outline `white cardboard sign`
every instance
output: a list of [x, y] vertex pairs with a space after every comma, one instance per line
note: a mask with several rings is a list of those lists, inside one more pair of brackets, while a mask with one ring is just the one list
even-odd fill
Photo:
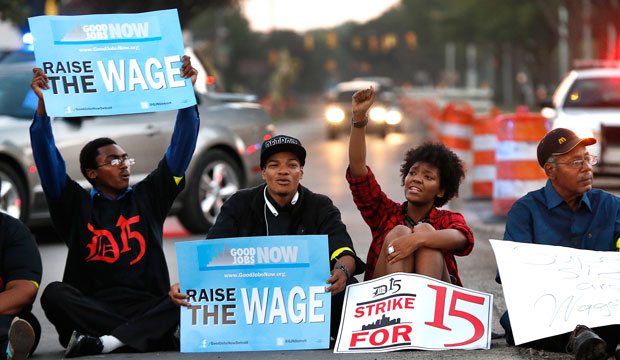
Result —
[[516, 345], [527, 342], [572, 331], [579, 324], [594, 327], [616, 324], [620, 324], [620, 253], [584, 250], [555, 246], [515, 242], [503, 240], [490, 240], [501, 276], [504, 295], [509, 314]]
[[395, 273], [376, 279], [348, 286], [346, 290], [341, 323], [337, 340], [334, 349], [334, 353], [385, 352], [404, 349], [438, 350], [457, 349], [489, 349], [491, 341], [491, 330], [493, 295], [459, 287], [422, 275], [403, 273]]

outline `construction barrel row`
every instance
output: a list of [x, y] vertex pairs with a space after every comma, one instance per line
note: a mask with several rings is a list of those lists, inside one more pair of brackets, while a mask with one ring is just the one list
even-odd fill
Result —
[[426, 122], [432, 135], [454, 151], [467, 164], [468, 176], [472, 177], [470, 194], [474, 198], [492, 198], [493, 214], [500, 216], [505, 216], [514, 202], [528, 192], [544, 186], [546, 181], [545, 173], [538, 163], [536, 153], [537, 144], [550, 129], [549, 120], [537, 113], [530, 113], [526, 107], [519, 107], [514, 114], [502, 114], [495, 108], [484, 114], [476, 114], [474, 108], [465, 103], [448, 103], [440, 113], [428, 102], [422, 102], [425, 108], [434, 110], [426, 113]]

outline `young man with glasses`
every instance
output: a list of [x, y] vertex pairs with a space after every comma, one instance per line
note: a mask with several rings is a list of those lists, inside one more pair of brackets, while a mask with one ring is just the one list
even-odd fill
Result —
[[[130, 169], [135, 162], [112, 138], [97, 138], [84, 146], [79, 157], [81, 172], [93, 187], [89, 192], [67, 175], [63, 158], [55, 145], [50, 119], [46, 114], [42, 90], [49, 88], [48, 79], [41, 69], [34, 69], [31, 86], [40, 100], [30, 130], [34, 158], [46, 196], [54, 226], [62, 239], [67, 243], [68, 251], [63, 280], [50, 283], [42, 294], [41, 303], [46, 315], [58, 331], [60, 344], [66, 348], [65, 357], [89, 355], [111, 352], [122, 347], [139, 352], [179, 348], [175, 335], [179, 322], [179, 309], [169, 297], [170, 281], [162, 245], [163, 223], [175, 198], [185, 186], [183, 177], [195, 148], [199, 125], [197, 106], [179, 109], [170, 145], [158, 166], [150, 175], [133, 186], [129, 186]], [[195, 84], [197, 72], [191, 65], [190, 58], [184, 55], [180, 75]]]
[[[509, 211], [505, 230], [504, 239], [518, 242], [551, 245], [599, 251], [618, 251], [617, 242], [620, 235], [620, 199], [614, 195], [598, 189], [593, 189], [593, 167], [598, 161], [597, 157], [589, 154], [586, 146], [597, 143], [595, 138], [580, 138], [569, 129], [559, 128], [547, 133], [537, 146], [537, 159], [549, 179], [544, 187], [529, 193], [518, 200]], [[608, 326], [590, 329], [583, 325], [578, 325], [573, 332], [542, 339], [520, 345], [558, 352], [569, 351], [578, 359], [592, 359], [607, 358], [607, 352], [613, 354], [620, 339], [620, 326]], [[506, 339], [509, 344], [514, 345], [514, 340], [507, 311], [499, 321], [506, 330]]]

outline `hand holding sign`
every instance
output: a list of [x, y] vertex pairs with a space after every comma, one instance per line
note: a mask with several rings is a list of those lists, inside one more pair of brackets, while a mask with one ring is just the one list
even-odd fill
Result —
[[43, 94], [42, 89], [49, 89], [50, 87], [48, 83], [48, 78], [40, 68], [33, 68], [33, 78], [31, 81], [31, 87], [39, 99], [38, 102], [37, 113], [42, 116], [46, 116], [45, 103], [44, 105]]
[[192, 67], [190, 59], [192, 58], [188, 55], [184, 55], [182, 59], [183, 63], [181, 70], [182, 71], [181, 76], [184, 78], [191, 78], [192, 85], [195, 85], [198, 73], [196, 69]]
[[[334, 267], [331, 271], [331, 277], [327, 281], [328, 284], [332, 284], [325, 290], [334, 295], [339, 293], [345, 289], [348, 279], [352, 272], [354, 273], [356, 264], [355, 260], [352, 256], [346, 255], [338, 258], [338, 262], [334, 263]], [[340, 269], [338, 265], [341, 263], [347, 268], [349, 273], [347, 274], [344, 269]]]
[[169, 295], [174, 304], [180, 307], [181, 306], [190, 306], [190, 304], [187, 300], [189, 299], [189, 295], [180, 292], [180, 283], [176, 283], [171, 286], [169, 293]]
[[34, 40], [35, 55], [37, 67], [41, 68], [47, 77], [49, 88], [40, 87], [47, 102], [46, 109], [50, 116], [92, 116], [173, 110], [194, 105], [196, 101], [191, 84], [196, 81], [196, 72], [182, 55], [184, 51], [180, 27], [175, 9], [136, 14], [115, 14], [72, 16], [41, 16], [28, 19]]

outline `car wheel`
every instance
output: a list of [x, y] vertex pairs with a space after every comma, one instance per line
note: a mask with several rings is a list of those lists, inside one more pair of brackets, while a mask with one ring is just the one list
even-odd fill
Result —
[[28, 216], [28, 207], [26, 187], [14, 169], [6, 163], [0, 163], [0, 211], [8, 214], [23, 221], [26, 221]]
[[213, 225], [223, 203], [241, 187], [242, 181], [242, 172], [236, 161], [228, 154], [220, 150], [211, 150], [201, 157], [198, 163], [188, 180], [183, 206], [178, 216], [180, 221], [186, 229], [193, 233], [206, 234], [211, 226]]

